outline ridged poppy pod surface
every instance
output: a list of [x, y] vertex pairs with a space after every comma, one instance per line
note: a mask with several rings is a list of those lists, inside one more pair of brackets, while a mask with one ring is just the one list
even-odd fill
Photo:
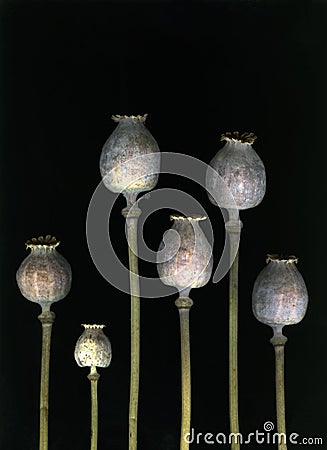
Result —
[[16, 277], [18, 286], [23, 296], [29, 300], [40, 304], [43, 309], [48, 309], [52, 303], [56, 302], [66, 297], [71, 287], [72, 275], [70, 264], [56, 249], [59, 244], [55, 237], [48, 235], [44, 237], [42, 236], [27, 241], [26, 246], [32, 251], [21, 264], [17, 272]]
[[293, 256], [285, 257], [277, 255], [267, 255], [267, 265], [259, 274], [254, 284], [252, 298], [253, 312], [255, 316], [259, 321], [272, 327], [277, 327], [295, 324], [301, 321], [305, 315], [308, 303], [308, 292], [304, 281], [296, 266], [297, 258]]
[[103, 147], [100, 159], [100, 169], [104, 184], [107, 188], [113, 192], [134, 193], [151, 190], [157, 184], [160, 168], [160, 151], [156, 141], [145, 126], [145, 121], [148, 115], [140, 116], [121, 116], [117, 115], [112, 117], [114, 121], [118, 123], [116, 128], [105, 143]]
[[76, 343], [74, 355], [77, 363], [80, 367], [100, 367], [104, 368], [109, 366], [112, 358], [112, 353], [110, 341], [103, 331], [104, 325], [95, 325], [82, 324], [85, 330]]
[[[211, 275], [213, 262], [212, 257], [212, 249], [199, 225], [199, 221], [207, 219], [205, 217], [196, 215], [187, 217], [176, 215], [172, 215], [170, 219], [174, 221], [173, 227], [165, 233], [163, 240], [159, 246], [160, 260], [157, 264], [157, 270], [162, 282], [167, 285], [173, 286], [181, 291], [204, 286], [209, 280]], [[169, 232], [175, 230], [178, 234]]]
[[[226, 141], [225, 146], [219, 150], [215, 157], [211, 160], [210, 165], [219, 175], [224, 180], [225, 184], [224, 186], [219, 177], [209, 170], [207, 174], [206, 181], [207, 187], [217, 193], [217, 197], [219, 200], [219, 206], [225, 208], [235, 208], [235, 204], [231, 202], [230, 195], [226, 194], [225, 186], [227, 186], [235, 201], [237, 208], [241, 210], [255, 207], [261, 202], [265, 194], [266, 188], [266, 177], [265, 168], [262, 161], [252, 147], [252, 145], [256, 138], [253, 133], [240, 133], [236, 131], [222, 134], [221, 140]], [[210, 200], [214, 205], [216, 202], [210, 194], [209, 197]]]

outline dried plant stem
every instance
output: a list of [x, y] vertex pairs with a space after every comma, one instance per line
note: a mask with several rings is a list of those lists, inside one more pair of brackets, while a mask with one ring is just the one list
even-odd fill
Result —
[[91, 383], [91, 450], [97, 450], [98, 438], [98, 405], [97, 386], [100, 375], [97, 371], [95, 367], [91, 367], [90, 375], [89, 373], [88, 377]]
[[239, 253], [236, 247], [238, 245], [242, 223], [239, 220], [227, 223], [226, 228], [229, 233], [230, 243], [230, 256], [231, 260], [235, 256], [234, 260], [231, 266], [229, 278], [229, 401], [230, 423], [230, 431], [233, 435], [231, 446], [231, 450], [239, 450], [240, 446], [238, 433], [239, 433], [238, 393], [238, 279]]
[[185, 438], [188, 433], [190, 433], [191, 419], [191, 373], [190, 350], [189, 316], [189, 312], [193, 302], [189, 297], [179, 297], [175, 303], [179, 311], [181, 340], [181, 364], [182, 374], [181, 378], [182, 384], [182, 410], [181, 427], [180, 446], [180, 450], [186, 450], [189, 448], [189, 444]]
[[41, 368], [40, 393], [40, 422], [39, 445], [39, 450], [48, 450], [48, 423], [49, 401], [49, 377], [50, 357], [51, 339], [52, 325], [55, 319], [55, 314], [48, 309], [42, 311], [38, 318], [42, 325], [42, 345]]
[[[230, 416], [230, 431], [235, 434], [239, 433], [238, 401], [238, 252], [230, 270], [230, 297], [229, 304], [230, 308], [229, 323], [229, 396], [230, 404], [229, 402]], [[231, 446], [232, 450], [238, 450], [240, 446], [239, 442], [235, 442], [237, 439], [233, 439]]]
[[136, 199], [127, 198], [127, 206], [122, 212], [126, 219], [127, 236], [129, 247], [128, 251], [129, 255], [130, 282], [131, 302], [131, 363], [130, 386], [129, 424], [129, 450], [137, 450], [137, 430], [138, 408], [139, 388], [140, 366], [140, 291], [138, 269], [138, 258], [137, 231], [138, 221], [141, 211], [136, 204], [133, 208], [133, 201]]
[[287, 341], [286, 337], [282, 335], [281, 328], [278, 332], [274, 331], [274, 336], [270, 341], [274, 347], [275, 353], [275, 370], [276, 392], [276, 401], [277, 423], [277, 432], [279, 433], [280, 439], [278, 446], [278, 450], [287, 450], [286, 437], [286, 429], [285, 406], [285, 396], [284, 373], [284, 353], [285, 345]]

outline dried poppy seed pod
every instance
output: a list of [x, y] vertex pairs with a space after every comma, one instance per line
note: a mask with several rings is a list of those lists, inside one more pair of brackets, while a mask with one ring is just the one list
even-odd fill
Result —
[[23, 296], [29, 300], [40, 304], [43, 310], [48, 310], [53, 303], [65, 298], [71, 288], [72, 274], [70, 265], [67, 261], [56, 249], [60, 242], [50, 235], [42, 236], [27, 241], [26, 247], [31, 249], [31, 253], [21, 264], [16, 275], [18, 286]]
[[[262, 161], [252, 147], [253, 142], [256, 138], [253, 133], [241, 133], [237, 132], [227, 132], [222, 135], [221, 139], [226, 141], [225, 145], [210, 162], [210, 166], [222, 177], [233, 196], [238, 209], [241, 210], [255, 207], [261, 202], [265, 194], [266, 188], [266, 178], [265, 169]], [[218, 192], [219, 206], [225, 208], [235, 208], [235, 204], [231, 204], [230, 198], [226, 193], [225, 186], [222, 186], [220, 179], [212, 171], [208, 171], [206, 179], [206, 184], [208, 188]], [[217, 204], [210, 194], [209, 198], [212, 203]]]
[[268, 325], [274, 328], [298, 323], [302, 320], [306, 312], [308, 303], [308, 293], [303, 279], [295, 264], [298, 258], [291, 256], [286, 258], [276, 255], [267, 255], [267, 265], [259, 274], [254, 284], [252, 298], [254, 315], [259, 321]]
[[76, 343], [74, 355], [77, 363], [80, 367], [92, 367], [90, 368], [100, 367], [104, 368], [109, 366], [112, 358], [112, 353], [110, 341], [103, 331], [104, 325], [92, 325], [82, 324], [85, 330]]
[[[159, 246], [160, 258], [163, 262], [158, 262], [157, 267], [160, 278], [164, 284], [176, 287], [179, 291], [184, 291], [183, 295], [187, 296], [191, 289], [203, 286], [209, 281], [212, 270], [212, 251], [211, 247], [199, 225], [199, 221], [207, 219], [203, 216], [191, 216], [187, 217], [176, 215], [172, 215], [170, 220], [174, 220], [173, 226], [165, 234], [163, 240]], [[170, 232], [174, 229], [178, 234]]]
[[118, 126], [110, 136], [103, 147], [100, 160], [100, 169], [104, 184], [107, 188], [113, 192], [134, 193], [151, 190], [157, 183], [160, 169], [160, 151], [157, 143], [151, 134], [144, 125], [147, 115], [139, 116], [112, 116], [113, 120], [118, 122]]

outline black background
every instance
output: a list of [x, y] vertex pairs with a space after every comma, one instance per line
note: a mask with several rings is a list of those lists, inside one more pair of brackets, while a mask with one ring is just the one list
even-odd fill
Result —
[[[53, 308], [57, 316], [53, 332], [50, 389], [50, 450], [89, 449], [89, 383], [86, 369], [78, 368], [73, 357], [74, 344], [82, 331], [80, 323], [106, 323], [113, 350], [112, 366], [101, 371], [99, 386], [100, 418], [99, 449], [119, 450], [128, 448], [129, 352], [129, 297], [107, 283], [97, 271], [89, 255], [85, 233], [86, 213], [91, 196], [101, 179], [98, 166], [102, 146], [116, 125], [109, 119], [112, 114], [149, 114], [147, 126], [163, 151], [178, 151], [209, 162], [221, 146], [220, 133], [231, 130], [253, 131], [258, 137], [254, 147], [266, 165], [268, 190], [261, 205], [240, 215], [244, 224], [240, 254], [240, 325], [239, 330], [240, 422], [243, 433], [261, 430], [265, 421], [275, 422], [274, 393], [274, 353], [269, 341], [271, 330], [254, 319], [251, 309], [251, 292], [255, 278], [264, 265], [267, 251], [296, 254], [311, 297], [307, 316], [301, 324], [284, 330], [289, 339], [286, 350], [287, 420], [289, 432], [296, 432], [302, 437], [317, 436], [326, 438], [326, 329], [324, 208], [326, 155], [324, 125], [324, 76], [326, 8], [322, 3], [279, 1], [161, 1], [145, 2], [137, 1], [71, 2], [4, 1], [1, 6], [2, 95], [1, 195], [1, 364], [0, 377], [1, 407], [0, 449], [38, 449], [38, 412], [41, 328], [37, 318], [40, 308], [24, 299], [16, 287], [15, 272], [26, 254], [23, 243], [30, 237], [51, 233], [61, 240], [59, 251], [71, 262], [74, 283], [68, 297]], [[142, 348], [139, 423], [139, 450], [176, 450], [179, 446], [180, 388], [180, 349], [178, 315], [172, 298], [142, 300]], [[228, 432], [228, 285], [226, 280], [190, 292], [194, 302], [191, 315], [192, 377], [193, 397], [192, 426], [200, 432]], [[190, 193], [202, 203], [216, 232], [215, 265], [225, 233], [221, 216], [199, 186], [174, 176], [162, 175], [157, 187], [174, 187]], [[149, 218], [144, 229], [146, 243], [156, 251], [164, 231], [170, 227], [169, 211], [162, 210]], [[127, 248], [124, 237], [123, 198], [119, 198], [111, 219], [111, 236], [121, 260], [127, 262]], [[156, 276], [156, 268], [140, 263], [140, 273]], [[192, 448], [208, 448], [203, 443]]]

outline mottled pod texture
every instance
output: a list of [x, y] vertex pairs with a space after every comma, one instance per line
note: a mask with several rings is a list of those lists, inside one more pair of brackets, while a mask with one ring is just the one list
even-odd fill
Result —
[[146, 116], [114, 116], [113, 118], [118, 124], [116, 128], [110, 136], [103, 147], [100, 159], [100, 169], [104, 184], [110, 191], [120, 193], [139, 192], [151, 190], [157, 184], [160, 168], [160, 151], [157, 143], [144, 124]]
[[88, 325], [84, 325], [85, 330], [76, 343], [74, 356], [77, 363], [80, 367], [108, 367], [111, 361], [112, 353], [110, 341], [103, 331], [104, 325]]
[[72, 275], [70, 264], [55, 248], [60, 243], [54, 238], [49, 239], [41, 237], [27, 242], [26, 245], [32, 251], [21, 264], [16, 275], [18, 286], [23, 296], [29, 300], [38, 303], [43, 307], [48, 307], [53, 303], [63, 299], [68, 293], [71, 287]]
[[306, 312], [308, 303], [308, 294], [305, 283], [301, 275], [296, 266], [296, 257], [286, 258], [276, 256], [268, 257], [268, 264], [259, 274], [254, 284], [252, 299], [253, 303], [253, 313], [258, 320], [273, 327], [296, 324], [302, 320]]
[[203, 286], [209, 281], [212, 270], [212, 249], [199, 225], [199, 220], [207, 219], [204, 217], [196, 216], [192, 217], [174, 216], [170, 216], [174, 222], [170, 230], [165, 233], [163, 240], [159, 247], [159, 254], [157, 262], [157, 269], [162, 282], [167, 285], [173, 286], [181, 290], [196, 288]]
[[[222, 140], [226, 141], [225, 146], [219, 150], [215, 157], [211, 160], [210, 165], [220, 176], [224, 181], [233, 197], [238, 209], [241, 210], [255, 207], [261, 202], [265, 194], [266, 188], [266, 175], [263, 163], [251, 145], [254, 141], [255, 137], [252, 133], [242, 133], [235, 132], [231, 133], [226, 133], [222, 136]], [[220, 207], [227, 208], [233, 208], [236, 206], [230, 201], [230, 196], [226, 194], [226, 189], [220, 178], [211, 171], [208, 171], [206, 182], [207, 187], [217, 193]], [[216, 204], [215, 200], [209, 194], [209, 198], [212, 203]]]

